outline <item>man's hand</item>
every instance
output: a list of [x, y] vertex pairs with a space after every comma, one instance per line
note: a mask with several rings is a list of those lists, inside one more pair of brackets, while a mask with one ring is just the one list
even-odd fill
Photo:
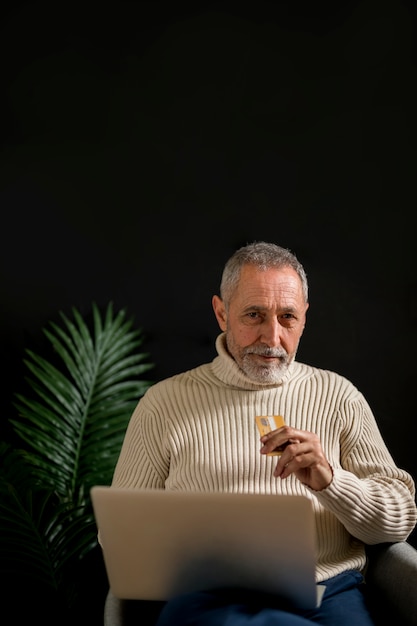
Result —
[[294, 473], [301, 482], [314, 490], [319, 491], [325, 488], [331, 483], [333, 476], [332, 469], [323, 452], [320, 440], [317, 435], [311, 432], [295, 429], [286, 425], [261, 437], [261, 454], [267, 454], [282, 446], [283, 450], [274, 471], [274, 476], [283, 479]]

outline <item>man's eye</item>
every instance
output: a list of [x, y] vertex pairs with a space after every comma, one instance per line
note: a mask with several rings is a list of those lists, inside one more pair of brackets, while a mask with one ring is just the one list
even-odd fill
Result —
[[281, 325], [288, 328], [293, 327], [297, 322], [297, 318], [295, 315], [288, 313], [289, 314], [284, 314], [281, 318]]
[[295, 316], [291, 313], [287, 313], [282, 316], [283, 319], [295, 319]]

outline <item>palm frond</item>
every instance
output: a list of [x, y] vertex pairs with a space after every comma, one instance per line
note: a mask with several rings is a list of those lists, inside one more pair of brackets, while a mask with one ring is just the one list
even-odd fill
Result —
[[97, 532], [90, 497], [90, 488], [96, 484], [109, 484], [130, 416], [138, 401], [152, 383], [142, 377], [153, 366], [147, 353], [138, 351], [144, 340], [142, 329], [134, 329], [132, 319], [127, 319], [125, 309], [114, 315], [111, 302], [102, 317], [97, 306], [92, 304], [92, 330], [76, 308], [72, 308], [72, 320], [61, 312], [62, 326], [51, 322], [44, 332], [53, 349], [53, 362], [30, 350], [26, 350], [24, 362], [27, 372], [28, 393], [16, 393], [13, 401], [18, 414], [9, 420], [18, 439], [19, 447], [15, 449], [5, 442], [0, 442], [0, 575], [4, 579], [17, 581], [32, 589], [41, 589], [43, 594], [53, 592], [59, 607], [64, 603], [68, 608], [77, 600], [80, 566], [97, 545]]
[[87, 542], [89, 551], [96, 543], [96, 535], [87, 528], [92, 525], [91, 511], [76, 512], [66, 503], [62, 503], [56, 493], [33, 484], [29, 470], [19, 452], [2, 444], [0, 451], [1, 466], [0, 495], [0, 571], [3, 580], [8, 576], [18, 576], [24, 567], [25, 578], [31, 578], [51, 590], [56, 591], [59, 587], [65, 563], [74, 558], [74, 551], [76, 546], [77, 559], [86, 553], [85, 549], [80, 553], [78, 542], [72, 548], [63, 551], [61, 543], [68, 542], [68, 528], [76, 519], [79, 529], [79, 533], [83, 533], [83, 543]]
[[64, 366], [60, 369], [32, 351], [27, 349], [25, 363], [31, 375], [27, 380], [34, 397], [16, 393], [15, 405], [21, 418], [10, 420], [17, 434], [26, 443], [26, 459], [33, 464], [42, 483], [56, 490], [63, 496], [77, 492], [82, 484], [87, 490], [96, 483], [109, 484], [129, 418], [137, 402], [152, 382], [139, 378], [154, 365], [147, 361], [149, 354], [136, 351], [144, 341], [141, 329], [133, 329], [131, 319], [127, 321], [125, 309], [114, 315], [111, 302], [108, 306], [103, 320], [97, 307], [93, 302], [94, 331], [90, 330], [77, 309], [73, 308], [73, 321], [61, 312], [64, 328], [53, 322], [44, 332]]

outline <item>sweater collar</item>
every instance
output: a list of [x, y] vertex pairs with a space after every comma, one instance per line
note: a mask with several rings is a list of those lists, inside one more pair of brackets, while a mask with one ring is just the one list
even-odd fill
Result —
[[293, 361], [278, 383], [270, 384], [263, 384], [252, 380], [244, 374], [228, 351], [226, 345], [226, 337], [225, 333], [221, 333], [217, 338], [215, 344], [218, 355], [212, 362], [213, 372], [223, 383], [236, 388], [251, 390], [258, 390], [278, 387], [282, 385], [290, 379], [294, 365]]

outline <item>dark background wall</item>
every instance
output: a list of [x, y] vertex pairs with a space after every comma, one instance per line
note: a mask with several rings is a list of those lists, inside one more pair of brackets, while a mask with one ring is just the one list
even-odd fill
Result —
[[165, 377], [213, 358], [218, 329], [211, 308], [211, 295], [217, 291], [223, 263], [236, 247], [255, 239], [272, 240], [295, 251], [305, 266], [310, 280], [311, 305], [298, 359], [339, 372], [352, 380], [368, 398], [395, 460], [417, 478], [416, 441], [417, 262], [415, 233], [417, 140], [416, 14], [412, 2], [391, 0], [347, 2], [200, 2], [16, 3], [2, 5], [0, 29], [1, 76], [0, 263], [0, 346], [3, 363], [0, 424], [2, 432], [10, 415], [12, 394], [22, 386], [22, 360], [25, 347], [42, 344], [41, 328], [74, 306], [87, 313], [93, 300], [103, 307], [112, 299], [116, 309], [125, 307], [147, 334], [146, 347], [156, 365], [154, 378]]

